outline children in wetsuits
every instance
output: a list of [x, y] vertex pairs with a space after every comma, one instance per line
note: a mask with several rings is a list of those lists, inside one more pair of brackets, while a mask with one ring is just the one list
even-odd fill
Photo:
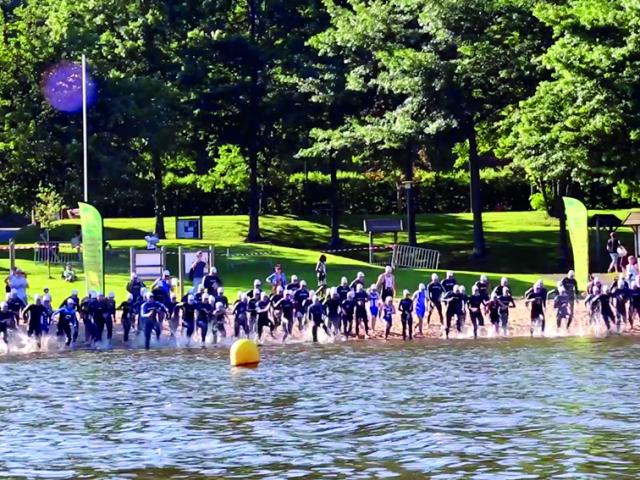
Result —
[[541, 324], [541, 332], [544, 336], [545, 328], [545, 314], [547, 295], [539, 281], [534, 287], [526, 296], [525, 304], [530, 306], [530, 315], [531, 321], [530, 332], [532, 337], [534, 334], [535, 326], [539, 321]]
[[[478, 294], [481, 298], [483, 302], [489, 301], [490, 297], [489, 293], [490, 289], [490, 285], [488, 279], [486, 275], [481, 275], [479, 280], [473, 286], [478, 288]], [[472, 290], [473, 293], [473, 287]]]
[[140, 314], [140, 319], [143, 325], [145, 342], [145, 349], [149, 350], [151, 334], [155, 331], [157, 340], [159, 340], [161, 332], [160, 327], [160, 316], [167, 313], [166, 308], [163, 304], [155, 300], [154, 294], [149, 294], [146, 302], [142, 304]]
[[515, 308], [515, 302], [513, 299], [510, 288], [506, 285], [506, 281], [501, 287], [498, 296], [501, 304], [499, 314], [500, 312], [500, 325], [503, 331], [503, 335], [507, 335], [508, 331], [509, 312], [509, 308]]
[[359, 283], [356, 286], [356, 290], [354, 294], [354, 298], [356, 306], [355, 309], [355, 329], [356, 337], [359, 338], [359, 327], [361, 323], [364, 323], [365, 333], [365, 337], [368, 337], [369, 333], [368, 317], [367, 312], [367, 305], [369, 298], [367, 294], [364, 290], [363, 284]]
[[446, 278], [442, 281], [442, 286], [444, 290], [445, 293], [449, 293], [453, 291], [454, 287], [458, 284], [453, 272], [449, 270], [446, 274]]
[[295, 306], [293, 301], [291, 292], [287, 290], [284, 295], [282, 299], [276, 303], [275, 308], [281, 311], [281, 315], [284, 335], [282, 340], [284, 341], [292, 334], [294, 322], [294, 310]]
[[416, 326], [419, 335], [423, 336], [423, 320], [426, 313], [428, 300], [428, 296], [425, 284], [420, 283], [418, 289], [413, 295], [413, 300], [414, 302], [416, 315], [418, 320], [418, 324]]
[[576, 281], [575, 276], [575, 272], [572, 270], [570, 270], [566, 277], [562, 278], [561, 283], [569, 300], [569, 316], [567, 324], [567, 329], [572, 322], [574, 314], [576, 297], [577, 298], [579, 294], [577, 279]]
[[396, 312], [395, 308], [393, 304], [393, 299], [388, 296], [384, 303], [382, 311], [382, 316], [385, 323], [385, 333], [384, 338], [387, 339], [391, 330], [393, 322], [393, 317]]
[[268, 327], [273, 337], [273, 332], [274, 326], [272, 322], [269, 317], [269, 312], [270, 302], [268, 294], [262, 293], [260, 298], [256, 305], [257, 317], [257, 337], [260, 342], [262, 339], [262, 335], [264, 327]]
[[343, 332], [346, 337], [350, 336], [352, 331], [355, 308], [354, 292], [350, 290], [347, 294], [346, 299], [342, 302], [341, 306], [342, 314], [342, 320]]
[[132, 294], [128, 294], [127, 300], [123, 302], [118, 306], [118, 310], [122, 311], [121, 319], [121, 323], [123, 327], [123, 341], [128, 343], [130, 331], [133, 324], [135, 307], [134, 302], [134, 298]]
[[23, 318], [27, 321], [28, 327], [28, 337], [35, 335], [39, 347], [40, 345], [40, 338], [42, 334], [42, 319], [44, 315], [49, 316], [39, 294], [34, 297], [34, 303], [27, 306], [23, 312]]
[[196, 309], [196, 326], [200, 329], [201, 337], [201, 345], [204, 347], [207, 334], [212, 317], [213, 307], [210, 302], [210, 298], [209, 294], [205, 293], [202, 297], [202, 302], [197, 304]]
[[219, 337], [223, 338], [226, 337], [226, 330], [225, 325], [227, 317], [227, 309], [222, 302], [217, 302], [214, 309], [212, 313], [212, 324], [213, 342], [218, 343]]
[[597, 302], [600, 308], [600, 313], [607, 329], [609, 332], [611, 329], [611, 324], [614, 320], [614, 314], [611, 307], [611, 302], [612, 300], [610, 292], [610, 288], [607, 286], [603, 286], [602, 293], [596, 295], [592, 302]]
[[57, 337], [66, 336], [66, 345], [69, 346], [77, 341], [79, 326], [75, 305], [72, 299], [67, 299], [67, 305], [52, 313], [52, 317], [58, 316], [57, 329]]
[[189, 342], [195, 330], [195, 322], [197, 306], [194, 295], [188, 295], [187, 302], [181, 302], [176, 305], [175, 310], [180, 311], [182, 320], [182, 327], [184, 331], [186, 328], [186, 336]]
[[382, 303], [378, 292], [375, 284], [372, 284], [369, 289], [368, 293], [369, 297], [369, 310], [371, 321], [371, 328], [374, 334], [375, 334], [376, 321], [380, 315], [381, 311], [380, 307]]
[[335, 287], [331, 289], [328, 297], [325, 299], [324, 303], [325, 311], [332, 329], [334, 336], [341, 333], [341, 312], [342, 314], [341, 305], [341, 300], [336, 288]]
[[617, 283], [615, 287], [611, 289], [611, 295], [615, 306], [616, 324], [618, 333], [620, 333], [623, 323], [627, 321], [627, 304], [630, 296], [629, 293], [629, 289], [625, 281], [621, 279]]
[[429, 306], [427, 318], [427, 325], [430, 325], [431, 316], [434, 309], [437, 311], [440, 319], [440, 324], [444, 326], [444, 320], [443, 316], [441, 300], [444, 293], [444, 289], [441, 284], [439, 280], [438, 275], [434, 273], [432, 276], [432, 281], [428, 284], [427, 288], [427, 292], [429, 301]]
[[309, 307], [309, 301], [310, 293], [308, 289], [305, 281], [300, 281], [300, 288], [296, 290], [293, 296], [295, 312], [295, 315], [298, 321], [299, 332], [304, 330], [303, 322], [307, 312], [307, 308]]
[[7, 302], [2, 302], [0, 305], [0, 332], [2, 336], [3, 341], [8, 345], [8, 329], [10, 328], [11, 324], [17, 322], [16, 315], [12, 310], [10, 310]]
[[241, 294], [240, 297], [233, 307], [234, 321], [234, 336], [239, 339], [240, 335], [240, 330], [242, 329], [248, 339], [250, 331], [248, 323], [248, 298], [245, 294]]
[[478, 327], [484, 326], [484, 318], [482, 312], [482, 308], [486, 302], [484, 294], [481, 291], [477, 284], [472, 287], [472, 295], [468, 299], [467, 303], [469, 312], [469, 316], [473, 326], [474, 334], [474, 338], [478, 339]]
[[458, 332], [461, 332], [461, 321], [460, 319], [461, 313], [464, 309], [463, 300], [460, 292], [460, 288], [457, 284], [451, 291], [447, 292], [443, 298], [443, 300], [446, 304], [446, 312], [445, 314], [446, 318], [445, 335], [448, 340], [451, 329], [451, 325], [454, 317], [456, 318], [456, 325]]
[[342, 277], [340, 285], [336, 288], [336, 290], [339, 296], [341, 301], [343, 302], [347, 299], [347, 295], [351, 290], [348, 284], [348, 280], [346, 277]]
[[315, 296], [313, 303], [308, 309], [308, 314], [312, 322], [312, 334], [313, 342], [318, 342], [318, 329], [321, 328], [324, 330], [327, 336], [331, 336], [330, 335], [329, 331], [323, 320], [324, 312], [324, 308], [321, 302], [321, 298], [319, 296]]
[[486, 303], [485, 308], [485, 312], [489, 314], [490, 321], [494, 326], [497, 335], [499, 333], [501, 317], [501, 312], [504, 308], [508, 308], [508, 306], [504, 305], [500, 300], [497, 293], [492, 293], [489, 302]]
[[407, 338], [412, 341], [413, 335], [413, 301], [411, 297], [411, 292], [408, 290], [404, 290], [402, 300], [400, 300], [398, 309], [401, 313], [402, 330], [403, 340], [407, 340]]

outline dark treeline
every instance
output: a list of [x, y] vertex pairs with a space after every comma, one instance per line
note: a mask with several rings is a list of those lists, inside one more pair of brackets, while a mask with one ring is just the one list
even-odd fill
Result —
[[[249, 213], [249, 240], [260, 239], [259, 214], [317, 212], [331, 215], [334, 244], [339, 242], [339, 221], [341, 213], [404, 211], [472, 211], [475, 253], [484, 253], [482, 210], [541, 208], [560, 216], [562, 195], [570, 194], [585, 200], [590, 207], [629, 206], [640, 198], [637, 162], [640, 137], [640, 11], [635, 0], [592, 1], [482, 0], [129, 0], [29, 0], [0, 2], [0, 211], [29, 212], [40, 185], [53, 185], [71, 206], [82, 197], [82, 115], [59, 112], [49, 105], [42, 94], [43, 74], [64, 60], [77, 62], [86, 54], [98, 94], [89, 112], [90, 200], [107, 215], [156, 215], [158, 234], [163, 235], [162, 215], [197, 213]], [[409, 241], [415, 241], [414, 221], [409, 221]]]

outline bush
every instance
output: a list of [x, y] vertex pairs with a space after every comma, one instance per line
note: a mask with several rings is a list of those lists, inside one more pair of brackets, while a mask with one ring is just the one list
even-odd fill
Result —
[[[339, 172], [338, 177], [340, 189], [340, 201], [343, 211], [348, 214], [381, 214], [398, 212], [398, 192], [400, 195], [400, 208], [405, 209], [405, 193], [401, 186], [399, 192], [395, 180], [377, 172], [363, 174], [354, 172]], [[417, 211], [422, 213], [443, 212], [461, 212], [469, 210], [469, 174], [465, 172], [449, 172], [445, 173], [417, 171], [415, 175], [416, 186], [415, 190]], [[494, 170], [486, 169], [481, 172], [483, 208], [487, 210], [528, 210], [530, 187], [524, 175], [509, 169]], [[297, 214], [312, 213], [325, 213], [329, 210], [330, 186], [329, 176], [320, 172], [309, 172], [306, 184], [303, 173], [289, 176], [288, 189], [280, 205], [285, 212]]]

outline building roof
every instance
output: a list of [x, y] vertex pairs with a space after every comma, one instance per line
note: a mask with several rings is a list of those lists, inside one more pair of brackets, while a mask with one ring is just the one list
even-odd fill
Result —
[[631, 212], [622, 224], [626, 226], [640, 226], [640, 212]]
[[616, 228], [622, 225], [622, 221], [615, 215], [611, 214], [595, 214], [590, 217], [588, 222], [588, 226], [592, 227], [596, 227], [598, 225], [605, 228]]

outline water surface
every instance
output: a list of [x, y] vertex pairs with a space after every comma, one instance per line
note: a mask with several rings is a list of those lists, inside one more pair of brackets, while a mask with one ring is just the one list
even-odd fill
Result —
[[147, 479], [253, 478], [268, 479], [299, 478], [481, 478], [640, 478], [640, 341], [629, 338], [605, 339], [570, 338], [553, 340], [516, 339], [474, 342], [379, 343], [352, 342], [338, 345], [294, 345], [263, 348], [263, 362], [258, 369], [230, 369], [226, 349], [190, 350], [82, 352], [11, 357], [0, 360], [0, 476], [15, 478], [114, 478]]

